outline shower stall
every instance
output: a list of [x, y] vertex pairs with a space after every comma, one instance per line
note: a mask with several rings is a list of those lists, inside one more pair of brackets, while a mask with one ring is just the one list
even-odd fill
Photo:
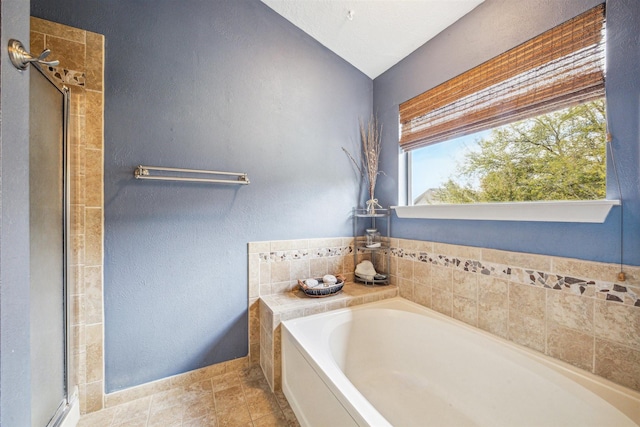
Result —
[[[27, 70], [30, 79], [29, 150], [29, 168], [30, 292], [31, 397], [31, 427], [60, 427], [71, 406], [70, 336], [69, 322], [70, 310], [68, 255], [69, 249], [69, 181], [68, 148], [69, 90], [50, 79], [37, 62]], [[34, 62], [43, 60], [46, 54], [42, 53]]]

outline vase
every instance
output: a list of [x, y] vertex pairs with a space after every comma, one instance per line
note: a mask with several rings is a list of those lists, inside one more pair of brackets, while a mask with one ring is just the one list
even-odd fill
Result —
[[383, 208], [378, 204], [378, 200], [372, 197], [366, 203], [366, 210], [368, 215], [375, 215], [376, 213], [376, 208]]

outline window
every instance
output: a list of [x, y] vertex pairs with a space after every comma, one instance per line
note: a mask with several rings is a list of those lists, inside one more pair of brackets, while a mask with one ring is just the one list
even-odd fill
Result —
[[605, 105], [603, 98], [511, 124], [418, 149], [412, 152], [412, 199], [414, 205], [441, 203], [468, 203], [559, 200], [598, 200], [606, 198], [606, 138]]
[[400, 146], [410, 153], [410, 199], [415, 204], [501, 202], [553, 200], [596, 200], [605, 198], [606, 160], [606, 130], [604, 92], [604, 4], [602, 4], [466, 72], [400, 105], [401, 136]]

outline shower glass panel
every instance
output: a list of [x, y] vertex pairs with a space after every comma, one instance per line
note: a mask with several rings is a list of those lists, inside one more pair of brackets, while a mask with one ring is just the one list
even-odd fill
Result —
[[68, 400], [67, 355], [67, 268], [67, 230], [66, 125], [68, 114], [68, 89], [61, 90], [33, 65], [30, 69], [30, 175], [29, 180], [30, 196], [30, 291], [32, 423], [33, 427], [56, 426], [64, 414]]

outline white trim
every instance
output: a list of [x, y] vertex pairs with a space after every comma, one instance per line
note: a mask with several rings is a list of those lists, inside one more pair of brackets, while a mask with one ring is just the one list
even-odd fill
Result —
[[430, 219], [483, 220], [510, 221], [562, 222], [585, 223], [603, 223], [612, 207], [621, 204], [619, 200], [595, 200], [591, 201], [554, 201], [532, 202], [485, 203], [467, 204], [444, 204], [405, 206], [392, 206], [399, 218]]

